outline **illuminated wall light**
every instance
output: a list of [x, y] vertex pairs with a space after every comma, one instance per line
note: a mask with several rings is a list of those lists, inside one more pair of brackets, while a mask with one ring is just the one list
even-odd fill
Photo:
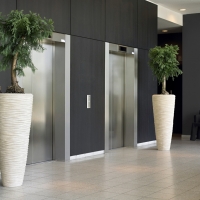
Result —
[[185, 11], [187, 9], [180, 9], [180, 11]]
[[167, 32], [169, 31], [167, 30], [162, 30], [162, 32], [166, 33]]

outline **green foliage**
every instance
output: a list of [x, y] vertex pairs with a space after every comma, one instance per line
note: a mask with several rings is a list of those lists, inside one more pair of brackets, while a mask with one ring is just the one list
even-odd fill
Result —
[[41, 51], [41, 53], [44, 49], [40, 43], [42, 40], [51, 36], [53, 29], [53, 21], [50, 19], [45, 19], [47, 18], [42, 19], [38, 14], [30, 12], [29, 14], [25, 14], [21, 11], [16, 10], [12, 12], [6, 16], [2, 16], [0, 12], [0, 52], [1, 58], [0, 67], [0, 71], [3, 71], [11, 67], [13, 60], [15, 55], [17, 55], [17, 63], [15, 68], [17, 75], [24, 76], [23, 68], [30, 67], [33, 72], [35, 72], [36, 68], [32, 62], [31, 57], [31, 50]]
[[181, 74], [182, 74], [182, 71], [178, 68], [179, 62], [178, 62], [176, 57], [178, 53], [179, 47], [176, 45], [167, 45], [166, 43], [165, 47], [156, 46], [155, 48], [150, 49], [149, 53], [150, 63], [149, 61], [150, 67], [151, 67], [154, 74], [157, 78], [159, 83], [162, 83], [164, 78], [165, 77], [167, 81], [169, 77], [172, 77], [173, 81], [175, 76], [176, 77]]

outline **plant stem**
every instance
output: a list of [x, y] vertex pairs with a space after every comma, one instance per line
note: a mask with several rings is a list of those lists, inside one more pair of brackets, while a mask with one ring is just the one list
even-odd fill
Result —
[[11, 84], [14, 85], [17, 83], [16, 71], [15, 70], [17, 62], [18, 53], [17, 52], [14, 56], [11, 69]]
[[162, 94], [166, 95], [169, 94], [166, 90], [166, 77], [164, 75], [162, 85]]

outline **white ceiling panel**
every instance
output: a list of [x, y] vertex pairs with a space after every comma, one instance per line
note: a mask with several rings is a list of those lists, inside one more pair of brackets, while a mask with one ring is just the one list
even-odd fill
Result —
[[[174, 33], [178, 33], [182, 32], [182, 26], [179, 25], [168, 21], [160, 18], [158, 18], [158, 34], [163, 34]], [[168, 30], [168, 31], [167, 33], [163, 33], [162, 30]]]
[[[200, 13], [200, 0], [149, 0], [154, 3], [170, 9], [176, 12], [183, 14]], [[183, 12], [180, 11], [180, 9], [184, 8], [187, 10]]]

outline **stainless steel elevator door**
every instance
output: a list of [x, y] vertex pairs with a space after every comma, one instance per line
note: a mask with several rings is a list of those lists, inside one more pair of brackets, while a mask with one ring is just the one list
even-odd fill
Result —
[[109, 105], [110, 111], [110, 141], [110, 149], [113, 149], [123, 147], [123, 135], [124, 125], [123, 121], [124, 107], [124, 70], [125, 62], [124, 55], [112, 53], [110, 53], [109, 62], [110, 62], [109, 66], [110, 66], [109, 72], [110, 76], [110, 93], [110, 107]]
[[34, 51], [32, 53], [32, 59], [34, 64], [38, 70], [36, 70], [35, 74], [32, 74], [31, 70], [27, 68], [25, 71], [26, 76], [23, 79], [23, 85], [26, 93], [33, 93], [33, 109], [31, 129], [30, 135], [29, 150], [27, 164], [35, 163], [45, 161], [52, 160], [53, 156], [53, 137], [52, 128], [53, 124], [52, 120], [52, 90], [53, 86], [52, 79], [52, 69], [53, 65], [52, 60], [53, 49], [53, 45], [45, 43], [43, 45], [45, 49], [43, 53], [41, 53]]
[[134, 56], [129, 54], [124, 54], [120, 53], [110, 52], [109, 57], [109, 86], [110, 84], [109, 91], [109, 114], [110, 112], [109, 121], [109, 132], [110, 149], [118, 148], [126, 146], [133, 146], [134, 136], [134, 103], [136, 99], [134, 88], [135, 78], [136, 80], [136, 74], [134, 64]]
[[125, 56], [125, 85], [124, 90], [125, 88], [124, 97], [125, 101], [124, 106], [124, 146], [127, 147], [134, 146], [133, 142], [134, 140], [134, 114], [135, 110], [134, 105], [137, 100], [136, 97], [134, 89], [136, 76], [135, 68], [134, 63], [135, 63], [134, 56], [135, 55], [127, 54]]

